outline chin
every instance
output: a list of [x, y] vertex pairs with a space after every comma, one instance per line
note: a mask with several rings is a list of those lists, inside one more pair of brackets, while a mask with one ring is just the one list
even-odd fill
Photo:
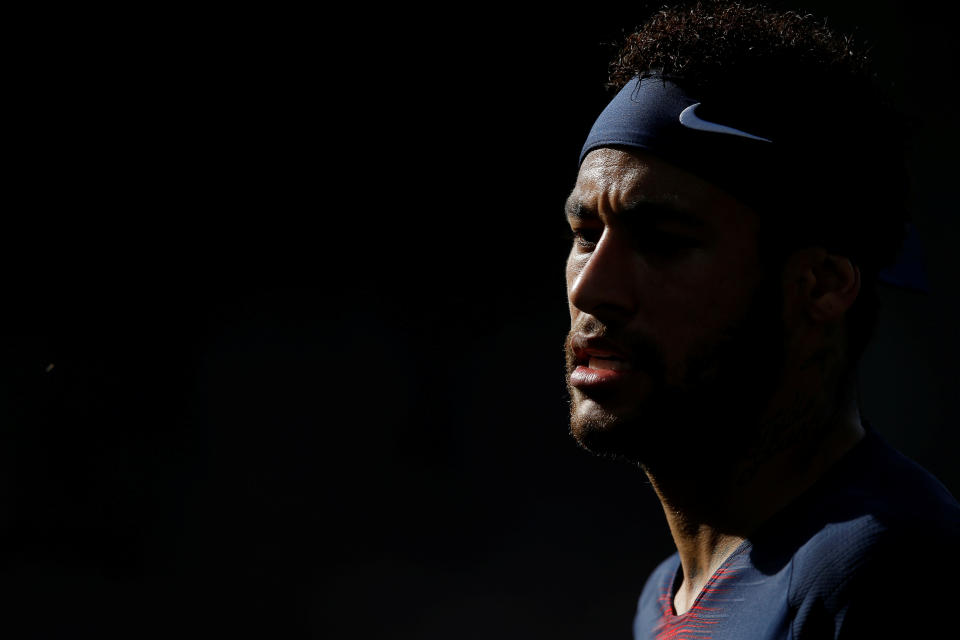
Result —
[[[598, 456], [628, 461], [643, 467], [686, 466], [693, 461], [732, 454], [728, 449], [737, 439], [729, 419], [736, 415], [747, 417], [722, 404], [716, 397], [708, 393], [697, 394], [674, 388], [661, 388], [657, 394], [648, 394], [641, 402], [636, 396], [629, 402], [624, 398], [592, 398], [575, 389], [570, 390], [570, 434], [580, 447]], [[749, 421], [733, 420], [742, 428]]]
[[666, 434], [671, 433], [671, 427], [652, 411], [644, 412], [635, 408], [629, 411], [611, 409], [584, 397], [577, 398], [576, 391], [571, 399], [570, 434], [580, 447], [598, 456], [624, 460], [641, 465], [652, 459], [662, 457], [669, 444]]

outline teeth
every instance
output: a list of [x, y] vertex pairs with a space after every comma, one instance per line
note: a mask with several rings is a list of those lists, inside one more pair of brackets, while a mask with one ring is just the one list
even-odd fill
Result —
[[593, 369], [612, 370], [627, 370], [632, 368], [630, 364], [623, 360], [602, 358], [598, 357], [591, 357], [588, 364], [589, 368]]

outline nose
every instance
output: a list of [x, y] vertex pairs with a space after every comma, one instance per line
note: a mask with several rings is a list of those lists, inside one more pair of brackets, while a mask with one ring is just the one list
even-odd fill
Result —
[[637, 255], [629, 241], [607, 226], [591, 254], [580, 263], [572, 262], [572, 281], [567, 292], [570, 304], [585, 313], [592, 315], [605, 324], [624, 325], [635, 313], [637, 301], [636, 277], [639, 267]]

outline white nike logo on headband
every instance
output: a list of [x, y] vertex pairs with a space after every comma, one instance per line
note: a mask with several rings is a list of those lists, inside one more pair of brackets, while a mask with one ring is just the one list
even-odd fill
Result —
[[702, 103], [694, 103], [686, 108], [680, 113], [679, 118], [680, 123], [685, 126], [692, 129], [711, 132], [735, 135], [760, 141], [771, 142], [772, 140], [754, 135], [735, 128], [704, 120], [698, 117], [693, 111]]

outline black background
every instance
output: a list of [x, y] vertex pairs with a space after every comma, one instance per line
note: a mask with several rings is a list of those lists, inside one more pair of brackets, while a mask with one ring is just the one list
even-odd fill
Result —
[[[635, 600], [649, 571], [673, 549], [659, 505], [638, 471], [581, 453], [567, 435], [562, 349], [568, 320], [562, 275], [567, 239], [560, 209], [574, 181], [579, 146], [609, 95], [603, 85], [612, 43], [659, 5], [640, 2], [627, 9], [581, 6], [536, 13], [483, 5], [309, 13], [241, 9], [39, 12], [15, 17], [6, 84], [8, 159], [2, 261], [4, 271], [0, 453], [0, 623], [23, 637], [628, 638]], [[874, 43], [877, 64], [917, 126], [910, 158], [916, 224], [926, 252], [930, 294], [883, 288], [884, 317], [861, 368], [865, 415], [888, 439], [959, 491], [957, 377], [956, 156], [958, 111], [950, 99], [957, 58], [953, 13], [926, 2], [795, 2]]]

